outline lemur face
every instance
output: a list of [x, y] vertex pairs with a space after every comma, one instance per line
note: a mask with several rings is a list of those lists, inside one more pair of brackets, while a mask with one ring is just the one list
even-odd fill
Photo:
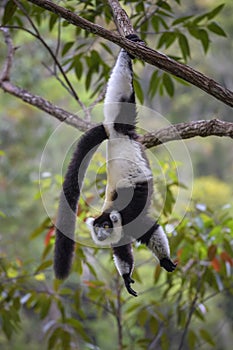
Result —
[[105, 219], [101, 217], [95, 220], [93, 224], [94, 231], [98, 240], [101, 241], [103, 241], [111, 235], [113, 231], [113, 227], [112, 223], [110, 219]]
[[93, 218], [88, 218], [86, 222], [91, 232], [92, 236], [93, 239], [96, 243], [101, 245], [101, 242], [103, 242], [102, 245], [109, 244], [117, 243], [120, 240], [121, 236], [122, 229], [121, 222], [121, 217], [119, 213], [115, 210], [110, 213], [105, 212], [95, 219]]

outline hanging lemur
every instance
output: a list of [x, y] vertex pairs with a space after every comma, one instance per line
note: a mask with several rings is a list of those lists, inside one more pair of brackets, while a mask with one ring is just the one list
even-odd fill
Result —
[[[63, 279], [68, 276], [71, 266], [74, 249], [74, 236], [77, 206], [84, 177], [89, 163], [98, 146], [107, 138], [107, 184], [104, 204], [101, 215], [96, 218], [87, 218], [87, 223], [90, 229], [92, 238], [97, 245], [105, 245], [110, 244], [113, 250], [113, 256], [116, 267], [123, 279], [128, 292], [134, 296], [138, 295], [130, 286], [134, 282], [131, 277], [134, 264], [132, 248], [132, 241], [143, 243], [151, 250], [158, 259], [162, 267], [171, 272], [177, 267], [171, 260], [168, 240], [161, 226], [148, 215], [153, 189], [153, 179], [151, 170], [143, 147], [138, 140], [138, 136], [135, 131], [136, 118], [137, 116], [133, 83], [132, 56], [122, 48], [108, 82], [104, 106], [104, 123], [92, 128], [83, 135], [78, 143], [64, 179], [63, 188], [60, 198], [58, 214], [56, 224], [56, 236], [54, 266], [55, 274], [58, 279]], [[135, 42], [141, 41], [137, 35], [133, 34], [126, 37]]]

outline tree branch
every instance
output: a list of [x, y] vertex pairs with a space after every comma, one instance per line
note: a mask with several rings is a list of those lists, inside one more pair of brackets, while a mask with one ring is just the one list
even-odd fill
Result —
[[199, 136], [202, 137], [215, 136], [224, 137], [222, 136], [233, 138], [233, 123], [224, 121], [217, 119], [213, 119], [211, 120], [207, 120], [193, 121], [185, 123], [180, 123], [161, 129], [157, 131], [146, 134], [140, 138], [140, 142], [145, 145], [146, 148], [151, 148], [167, 142], [183, 139], [187, 139]]
[[12, 42], [10, 35], [7, 29], [5, 28], [0, 28], [0, 29], [3, 33], [5, 41], [5, 43], [7, 47], [7, 55], [6, 60], [5, 60], [3, 69], [0, 75], [0, 83], [5, 81], [9, 81], [10, 79], [10, 72], [12, 67], [14, 54], [15, 49]]
[[60, 6], [59, 6], [48, 0], [28, 0], [28, 1], [56, 14], [67, 20], [70, 23], [83, 29], [106, 39], [116, 44], [125, 49], [136, 57], [171, 74], [172, 74], [196, 86], [210, 95], [221, 101], [225, 104], [233, 107], [233, 92], [230, 90], [225, 88], [217, 82], [198, 71], [184, 64], [178, 62], [170, 58], [163, 54], [148, 47], [144, 46], [139, 43], [135, 43], [115, 33], [105, 29], [99, 25], [93, 23]]
[[112, 10], [115, 23], [117, 27], [118, 31], [121, 35], [125, 37], [126, 36], [134, 33], [134, 30], [132, 26], [128, 16], [126, 12], [124, 11], [120, 5], [118, 0], [108, 0], [108, 2]]
[[10, 81], [0, 81], [0, 87], [6, 92], [37, 108], [51, 115], [60, 121], [65, 122], [69, 125], [73, 126], [81, 131], [85, 131], [90, 128], [94, 126], [95, 124], [88, 122], [65, 110], [55, 105], [49, 101], [45, 99], [40, 96], [32, 94], [28, 91], [12, 84]]

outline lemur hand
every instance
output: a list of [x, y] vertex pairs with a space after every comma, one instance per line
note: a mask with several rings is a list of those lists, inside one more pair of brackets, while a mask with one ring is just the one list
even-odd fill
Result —
[[132, 289], [130, 285], [131, 283], [135, 283], [134, 282], [133, 278], [132, 280], [129, 274], [125, 274], [121, 277], [123, 277], [126, 289], [127, 289], [128, 293], [136, 297], [137, 297], [137, 292]]
[[[130, 34], [126, 36], [127, 40], [128, 38], [129, 40], [134, 42], [137, 43], [137, 42], [145, 46], [147, 44], [144, 41], [139, 38], [137, 34]], [[135, 58], [133, 54], [132, 56], [132, 54], [128, 52], [129, 55], [131, 59], [134, 59]]]
[[164, 258], [160, 260], [160, 266], [167, 270], [169, 272], [173, 272], [175, 269], [177, 265], [178, 264], [174, 264], [171, 260], [167, 258]]

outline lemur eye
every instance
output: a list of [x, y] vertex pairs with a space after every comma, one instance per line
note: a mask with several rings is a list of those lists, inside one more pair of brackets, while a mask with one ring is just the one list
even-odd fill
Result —
[[110, 227], [108, 222], [104, 222], [103, 225], [104, 230], [105, 229], [109, 229]]
[[112, 215], [111, 218], [112, 222], [116, 223], [117, 221], [118, 223], [118, 219], [117, 215]]

